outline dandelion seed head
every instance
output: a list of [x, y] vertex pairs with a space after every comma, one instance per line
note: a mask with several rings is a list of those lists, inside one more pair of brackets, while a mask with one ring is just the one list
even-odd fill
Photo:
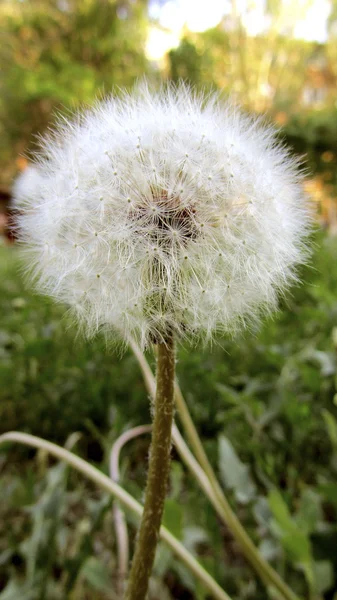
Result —
[[14, 187], [19, 237], [29, 256], [30, 270], [39, 290], [69, 305], [89, 336], [102, 329], [116, 332], [123, 338], [135, 337], [144, 348], [152, 340], [161, 341], [173, 331], [178, 337], [209, 340], [216, 334], [232, 334], [276, 308], [278, 297], [296, 278], [296, 266], [305, 260], [307, 253], [305, 243], [310, 224], [297, 164], [277, 141], [273, 130], [229, 105], [223, 105], [216, 96], [198, 95], [183, 85], [151, 92], [144, 83], [131, 93], [106, 100], [72, 121], [60, 120], [56, 132], [45, 138], [35, 164], [20, 177]]

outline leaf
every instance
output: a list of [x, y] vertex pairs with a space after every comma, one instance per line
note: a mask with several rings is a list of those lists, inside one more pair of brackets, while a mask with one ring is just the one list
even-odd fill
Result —
[[227, 402], [236, 405], [241, 405], [242, 403], [240, 396], [237, 391], [229, 386], [222, 383], [216, 383], [216, 388], [221, 394], [224, 397]]
[[[271, 522], [271, 529], [279, 539], [284, 549], [292, 560], [300, 564], [305, 572], [308, 579], [311, 567], [312, 553], [310, 540], [307, 534], [299, 528], [295, 521], [291, 516], [287, 506], [278, 490], [272, 489], [268, 498], [271, 511], [275, 520]], [[312, 579], [310, 574], [310, 580]]]
[[312, 553], [311, 548], [311, 544], [309, 539], [304, 533], [297, 529], [286, 534], [281, 538], [281, 542], [289, 556], [294, 562], [296, 562], [303, 567], [307, 565], [311, 565]]
[[265, 497], [259, 496], [255, 502], [253, 508], [253, 513], [256, 520], [259, 525], [267, 528], [271, 517], [271, 513], [268, 501]]
[[321, 561], [315, 561], [313, 565], [314, 585], [315, 590], [318, 594], [322, 594], [328, 590], [333, 585], [334, 579], [333, 567], [331, 563], [325, 559]]
[[37, 596], [33, 589], [25, 584], [23, 586], [15, 581], [11, 580], [3, 591], [0, 595], [0, 600], [36, 600]]
[[183, 489], [184, 483], [184, 472], [181, 464], [176, 461], [172, 461], [171, 471], [170, 476], [170, 498], [177, 499], [179, 495]]
[[80, 576], [84, 579], [95, 589], [99, 591], [104, 591], [109, 592], [111, 589], [111, 582], [108, 569], [100, 560], [94, 557], [89, 557], [85, 562], [80, 572]]
[[171, 498], [169, 498], [165, 501], [165, 505], [163, 519], [163, 524], [173, 535], [179, 539], [183, 538], [182, 537], [183, 527], [183, 506], [175, 500]]
[[219, 467], [221, 479], [226, 487], [234, 491], [236, 499], [242, 504], [246, 504], [252, 500], [256, 494], [256, 487], [250, 476], [249, 468], [240, 460], [228, 439], [223, 435], [219, 437]]
[[306, 357], [313, 360], [319, 364], [321, 370], [320, 372], [321, 376], [328, 376], [333, 375], [336, 371], [336, 363], [334, 354], [317, 350], [312, 348], [307, 353]]
[[154, 566], [154, 570], [158, 577], [164, 577], [166, 572], [170, 569], [173, 562], [174, 562], [174, 558], [172, 552], [165, 544], [159, 543], [156, 550]]
[[306, 488], [302, 493], [299, 508], [297, 512], [295, 520], [300, 529], [306, 533], [310, 533], [314, 532], [319, 522], [323, 517], [321, 507], [321, 500], [319, 495], [309, 488]]
[[336, 507], [337, 507], [337, 484], [332, 482], [328, 482], [330, 483], [325, 483], [318, 486], [317, 490], [324, 496], [324, 499], [332, 504]]
[[329, 437], [334, 450], [337, 450], [337, 424], [336, 420], [332, 414], [327, 410], [326, 409], [322, 409], [322, 415], [324, 419]]
[[270, 509], [273, 515], [283, 530], [287, 530], [291, 528], [293, 524], [289, 510], [281, 495], [275, 487], [270, 492], [268, 497], [268, 501]]

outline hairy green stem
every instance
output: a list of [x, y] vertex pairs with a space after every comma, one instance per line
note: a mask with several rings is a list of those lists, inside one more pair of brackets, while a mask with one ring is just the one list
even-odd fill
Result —
[[[219, 483], [205, 452], [198, 434], [179, 386], [175, 382], [175, 398], [178, 414], [183, 424], [188, 439], [198, 461], [199, 465], [183, 441], [176, 427], [173, 431], [173, 439], [182, 458], [197, 480], [222, 520], [230, 529], [235, 539], [239, 542], [244, 555], [261, 578], [265, 585], [286, 600], [299, 600], [298, 596], [293, 592], [268, 562], [262, 556], [248, 535], [231, 508]], [[130, 344], [141, 368], [148, 391], [152, 396], [155, 388], [154, 377], [144, 355], [134, 341], [130, 339]]]
[[[135, 499], [122, 488], [99, 470], [71, 452], [53, 443], [38, 437], [28, 434], [13, 431], [0, 436], [0, 445], [10, 442], [15, 442], [41, 449], [49, 453], [59, 460], [62, 460], [77, 470], [104, 490], [111, 494], [116, 498], [130, 511], [140, 518], [142, 516], [143, 508]], [[176, 556], [195, 576], [204, 586], [209, 592], [215, 600], [232, 600], [225, 592], [189, 552], [165, 527], [161, 526], [159, 533], [160, 537], [167, 545]]]
[[165, 343], [158, 343], [157, 361], [156, 390], [153, 409], [154, 414], [153, 421], [149, 463], [142, 521], [138, 535], [125, 598], [127, 600], [144, 600], [146, 596], [157, 545], [167, 489], [170, 464], [171, 442], [171, 434], [174, 412], [174, 391], [175, 357], [173, 337], [168, 337]]

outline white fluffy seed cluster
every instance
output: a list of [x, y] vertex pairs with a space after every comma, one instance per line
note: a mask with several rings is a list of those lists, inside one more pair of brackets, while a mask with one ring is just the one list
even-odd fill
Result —
[[295, 279], [295, 267], [306, 255], [304, 242], [309, 228], [309, 219], [296, 164], [276, 141], [274, 131], [228, 105], [224, 106], [216, 96], [200, 96], [184, 86], [169, 87], [153, 94], [145, 84], [131, 93], [101, 103], [75, 120], [59, 120], [57, 132], [45, 139], [35, 164], [20, 177], [14, 189], [19, 235], [27, 250], [32, 274], [39, 290], [69, 304], [89, 336], [102, 329], [116, 331], [125, 339], [133, 335], [144, 348], [150, 341], [163, 341], [168, 334], [175, 333], [180, 337], [210, 339], [217, 333], [231, 334], [276, 307], [278, 295]]

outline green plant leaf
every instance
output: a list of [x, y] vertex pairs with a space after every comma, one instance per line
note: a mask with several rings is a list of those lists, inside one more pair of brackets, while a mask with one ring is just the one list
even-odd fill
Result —
[[236, 498], [240, 503], [245, 504], [251, 501], [256, 496], [256, 487], [251, 478], [249, 469], [239, 458], [229, 440], [222, 434], [219, 438], [219, 468], [222, 481], [226, 487], [233, 490]]
[[89, 557], [85, 562], [82, 567], [80, 572], [80, 576], [84, 579], [95, 589], [99, 591], [110, 591], [112, 586], [110, 577], [108, 569], [106, 565], [101, 561], [95, 557]]
[[308, 577], [312, 558], [312, 553], [310, 540], [306, 532], [300, 529], [290, 514], [289, 510], [280, 493], [277, 489], [273, 489], [269, 494], [269, 505], [274, 519], [271, 523], [271, 529], [278, 537], [284, 549], [292, 560], [296, 563], [300, 564], [305, 571]]
[[310, 488], [306, 488], [302, 493], [298, 510], [295, 519], [298, 526], [301, 530], [307, 533], [311, 533], [315, 531], [318, 523], [323, 518], [321, 506], [321, 500], [320, 495], [315, 492]]
[[318, 594], [322, 594], [328, 590], [333, 585], [334, 579], [334, 575], [333, 568], [331, 562], [325, 560], [320, 561], [314, 561], [313, 566], [314, 584], [315, 590]]
[[37, 600], [36, 590], [35, 592], [30, 586], [25, 585], [21, 585], [17, 582], [15, 580], [11, 580], [3, 591], [1, 592], [0, 597], [1, 600]]
[[322, 409], [322, 415], [324, 419], [329, 437], [334, 450], [337, 450], [337, 422], [333, 415], [327, 410], [326, 409]]
[[292, 528], [293, 524], [289, 510], [280, 493], [275, 487], [270, 492], [268, 497], [269, 507], [271, 511], [277, 522], [281, 527], [285, 531]]
[[179, 539], [182, 539], [183, 531], [183, 524], [184, 510], [182, 506], [178, 501], [171, 498], [165, 500], [165, 505], [163, 519], [163, 524], [173, 535]]

